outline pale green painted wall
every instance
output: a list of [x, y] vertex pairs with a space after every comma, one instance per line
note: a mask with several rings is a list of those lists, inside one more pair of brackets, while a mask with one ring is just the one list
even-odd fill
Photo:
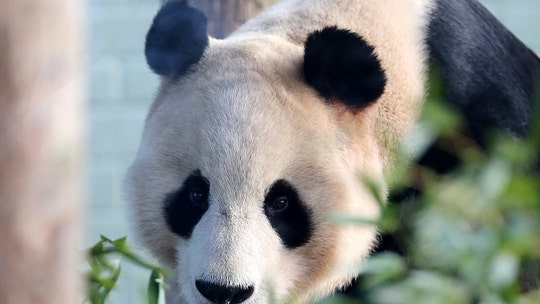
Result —
[[[86, 173], [88, 198], [86, 204], [86, 229], [84, 243], [86, 247], [98, 240], [100, 234], [115, 238], [128, 235], [128, 240], [134, 241], [133, 235], [130, 231], [126, 204], [122, 197], [122, 180], [126, 169], [134, 157], [139, 141], [146, 112], [158, 84], [157, 77], [147, 69], [143, 54], [144, 38], [148, 27], [158, 8], [158, 0], [88, 0], [88, 71], [89, 87], [87, 168]], [[111, 294], [111, 303], [124, 304], [143, 304], [146, 285], [146, 273], [126, 263], [116, 291]]]

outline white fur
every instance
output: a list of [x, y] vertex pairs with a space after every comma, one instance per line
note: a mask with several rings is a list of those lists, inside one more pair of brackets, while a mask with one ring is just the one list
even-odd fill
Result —
[[[143, 241], [161, 261], [176, 271], [167, 296], [169, 303], [207, 303], [194, 286], [197, 279], [238, 286], [255, 285], [255, 292], [246, 304], [266, 304], [272, 296], [280, 303], [305, 303], [325, 295], [348, 282], [356, 275], [358, 265], [369, 253], [376, 237], [375, 227], [338, 225], [333, 220], [334, 214], [346, 214], [375, 219], [379, 212], [377, 204], [359, 177], [365, 175], [380, 183], [385, 193], [385, 175], [392, 164], [392, 151], [416, 119], [424, 93], [425, 54], [423, 40], [424, 21], [430, 0], [316, 0], [312, 1], [288, 0], [279, 3], [246, 24], [226, 40], [211, 40], [202, 60], [196, 66], [194, 71], [175, 82], [165, 79], [148, 116], [140, 150], [127, 175], [128, 200], [132, 202], [136, 228]], [[376, 103], [355, 114], [338, 105], [329, 106], [303, 81], [302, 70], [303, 42], [309, 33], [331, 24], [357, 32], [373, 45], [387, 75], [388, 84], [384, 94]], [[313, 213], [315, 229], [307, 245], [291, 250], [285, 248], [262, 211], [265, 192], [274, 181], [284, 178], [292, 183]], [[178, 189], [187, 176], [197, 168], [210, 182], [210, 206], [187, 241], [177, 236], [167, 228], [163, 214], [163, 202], [165, 195]]]

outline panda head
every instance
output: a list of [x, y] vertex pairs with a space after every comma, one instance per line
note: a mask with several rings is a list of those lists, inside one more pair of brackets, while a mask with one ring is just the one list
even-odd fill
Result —
[[263, 303], [306, 302], [346, 285], [357, 272], [358, 263], [369, 254], [376, 235], [374, 227], [341, 225], [335, 221], [335, 214], [345, 214], [374, 219], [379, 212], [377, 203], [361, 181], [362, 174], [383, 184], [384, 158], [374, 127], [378, 109], [378, 100], [385, 90], [386, 77], [372, 47], [358, 35], [346, 30], [330, 27], [311, 33], [304, 44], [299, 45], [277, 36], [258, 34], [232, 36], [225, 40], [208, 39], [204, 15], [180, 2], [168, 2], [158, 13], [147, 37], [146, 53], [149, 66], [163, 78], [161, 89], [148, 115], [140, 149], [126, 179], [129, 199], [133, 204], [136, 229], [144, 242], [158, 258], [173, 270], [174, 276], [167, 297], [174, 303]]

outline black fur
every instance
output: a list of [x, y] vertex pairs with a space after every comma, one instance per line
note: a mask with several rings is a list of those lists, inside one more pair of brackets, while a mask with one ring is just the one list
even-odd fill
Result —
[[206, 18], [203, 13], [189, 6], [183, 1], [170, 1], [163, 6], [154, 19], [151, 27], [146, 37], [145, 53], [148, 65], [155, 73], [172, 78], [178, 78], [188, 71], [189, 68], [200, 60], [208, 44], [208, 37], [206, 31], [207, 25]]
[[[164, 204], [164, 214], [167, 223], [171, 231], [182, 237], [186, 238], [190, 237], [195, 226], [200, 220], [208, 208], [209, 184], [208, 180], [201, 175], [200, 171], [196, 170], [185, 181], [180, 189], [167, 195]], [[203, 194], [198, 201], [193, 201], [192, 197], [194, 192]]]
[[540, 79], [540, 59], [511, 33], [484, 7], [477, 0], [438, 0], [432, 14], [428, 29], [428, 45], [431, 58], [438, 64], [442, 72], [446, 90], [447, 100], [459, 108], [466, 119], [472, 135], [479, 143], [483, 143], [486, 130], [495, 129], [519, 136], [525, 136], [531, 119], [534, 90]]
[[320, 95], [328, 100], [337, 99], [353, 109], [360, 109], [375, 101], [383, 94], [386, 83], [386, 76], [374, 52], [374, 48], [367, 43], [364, 39], [355, 33], [335, 27], [327, 27], [322, 30], [314, 32], [309, 35], [305, 44], [304, 65], [304, 75], [307, 83], [317, 90]]
[[252, 286], [245, 287], [241, 286], [226, 286], [200, 280], [196, 280], [195, 284], [198, 291], [202, 295], [213, 303], [222, 304], [238, 304], [244, 302], [251, 297], [254, 291], [254, 287]]
[[[313, 229], [312, 224], [311, 215], [305, 204], [301, 200], [297, 191], [290, 183], [284, 180], [278, 180], [271, 186], [266, 195], [264, 203], [264, 211], [270, 222], [273, 228], [281, 238], [284, 245], [288, 248], [294, 248], [299, 247], [308, 242], [312, 234]], [[275, 203], [283, 198], [287, 201], [286, 207], [277, 209], [275, 205], [284, 206]]]

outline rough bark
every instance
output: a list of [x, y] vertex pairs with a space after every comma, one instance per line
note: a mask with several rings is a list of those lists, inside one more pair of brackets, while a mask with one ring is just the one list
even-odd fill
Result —
[[215, 38], [223, 38], [225, 37], [250, 18], [254, 16], [275, 2], [275, 0], [195, 0], [193, 2], [194, 6], [202, 10], [208, 18], [208, 33]]
[[53, 303], [76, 303], [80, 301], [79, 250], [78, 246], [80, 221], [79, 217], [81, 152], [82, 68], [81, 17], [82, 1], [74, 0], [0, 0], [0, 11], [0, 304]]

